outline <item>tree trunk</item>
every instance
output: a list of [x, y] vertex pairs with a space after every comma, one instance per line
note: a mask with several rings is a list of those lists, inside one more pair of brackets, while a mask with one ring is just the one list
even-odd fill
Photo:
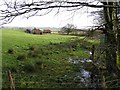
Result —
[[117, 11], [117, 20], [118, 18], [117, 23], [118, 23], [117, 26], [118, 27], [117, 30], [117, 45], [118, 53], [117, 51], [118, 57], [117, 58], [117, 62], [119, 65], [118, 67], [120, 71], [120, 18], [119, 19], [120, 15], [120, 8], [118, 8]]
[[[117, 61], [117, 56], [116, 51], [117, 53], [117, 48], [116, 33], [116, 27], [115, 23], [116, 19], [115, 21], [116, 18], [115, 17], [116, 13], [114, 8], [107, 7], [107, 9], [105, 6], [104, 11], [105, 20], [107, 24], [106, 23], [106, 28], [105, 39], [106, 49], [105, 54], [106, 52], [106, 59], [105, 57], [106, 61], [106, 65], [109, 73], [111, 74], [112, 73], [116, 73], [117, 71], [117, 66], [116, 59]], [[115, 5], [113, 4], [115, 3], [111, 2], [106, 3], [108, 2], [104, 3], [104, 4], [111, 5]]]
[[[118, 29], [117, 40], [118, 52], [117, 62], [119, 65], [118, 67], [120, 71], [120, 27], [120, 25]], [[120, 22], [119, 21], [119, 23], [120, 23]]]
[[70, 29], [67, 29], [67, 35], [69, 35], [70, 31]]

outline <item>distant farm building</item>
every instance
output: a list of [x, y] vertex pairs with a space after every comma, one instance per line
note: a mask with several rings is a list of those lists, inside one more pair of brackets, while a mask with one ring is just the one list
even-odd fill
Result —
[[42, 31], [38, 29], [34, 29], [30, 32], [32, 32], [32, 34], [42, 34]]
[[43, 30], [43, 33], [51, 33], [51, 30]]
[[37, 34], [43, 34], [44, 33], [45, 34], [53, 32], [52, 31], [48, 29], [42, 31], [42, 30], [34, 28], [35, 29], [26, 29], [25, 31], [26, 33]]

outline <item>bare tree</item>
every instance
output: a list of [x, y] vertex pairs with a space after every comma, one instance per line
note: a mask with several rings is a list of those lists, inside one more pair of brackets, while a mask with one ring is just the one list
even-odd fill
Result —
[[94, 23], [98, 26], [105, 24], [104, 13], [103, 14], [103, 9], [98, 10], [100, 11], [92, 11], [90, 16], [93, 16], [94, 14], [94, 18], [93, 23]]
[[63, 8], [67, 10], [68, 11], [76, 11], [82, 8], [83, 7], [87, 6], [88, 7], [98, 8], [109, 7], [116, 7], [118, 6], [104, 5], [92, 4], [93, 1], [96, 1], [94, 0], [90, 0], [89, 2], [87, 1], [86, 3], [86, 0], [81, 1], [81, 0], [76, 1], [66, 0], [41, 0], [21, 1], [22, 0], [19, 1], [15, 0], [14, 2], [10, 1], [4, 0], [3, 4], [0, 5], [2, 8], [0, 10], [0, 15], [1, 13], [0, 18], [1, 24], [9, 23], [10, 22], [15, 18], [18, 16], [23, 15], [28, 18], [32, 16], [39, 16], [47, 14], [53, 10], [53, 9], [57, 8], [57, 13], [59, 13], [60, 8]]
[[68, 36], [70, 33], [70, 32], [74, 31], [76, 27], [72, 24], [67, 24], [66, 26], [62, 27], [62, 31], [67, 33]]

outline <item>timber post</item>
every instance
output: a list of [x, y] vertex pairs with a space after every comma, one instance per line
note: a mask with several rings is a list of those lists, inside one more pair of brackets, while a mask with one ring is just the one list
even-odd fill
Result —
[[10, 83], [10, 90], [15, 90], [14, 82], [12, 76], [10, 69], [7, 73], [8, 74], [8, 78]]

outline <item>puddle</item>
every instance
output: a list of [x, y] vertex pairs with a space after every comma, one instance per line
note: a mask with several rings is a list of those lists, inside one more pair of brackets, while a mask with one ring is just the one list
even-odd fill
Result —
[[75, 60], [70, 57], [69, 56], [68, 62], [76, 64], [80, 63], [79, 62], [79, 60]]
[[83, 78], [89, 78], [91, 73], [90, 72], [83, 69], [82, 68], [81, 73]]
[[73, 63], [75, 64], [88, 62], [92, 62], [92, 60], [84, 58], [78, 59], [74, 59], [70, 57], [69, 56], [68, 62]]
[[84, 58], [79, 62], [83, 63], [88, 62], [92, 62], [92, 60]]
[[91, 82], [90, 80], [91, 72], [88, 71], [84, 69], [83, 64], [84, 63], [88, 62], [92, 62], [92, 60], [84, 58], [81, 58], [77, 57], [77, 59], [73, 59], [72, 57], [69, 57], [68, 61], [69, 63], [78, 64], [80, 65], [79, 71], [74, 74], [74, 80], [78, 80], [76, 81], [80, 80], [79, 81], [78, 85], [81, 87], [81, 86], [86, 87], [90, 86]]
[[96, 82], [91, 82], [91, 77], [92, 73], [89, 71], [85, 70], [84, 64], [87, 63], [92, 63], [92, 60], [86, 58], [82, 58], [76, 57], [78, 58], [74, 59], [71, 57], [69, 57], [68, 62], [71, 63], [75, 64], [79, 64], [80, 68], [79, 66], [79, 71], [75, 73], [74, 74], [74, 78], [73, 76], [74, 80], [78, 81], [80, 82], [76, 84], [80, 87], [97, 87], [93, 84], [96, 84]]
[[[100, 78], [98, 77], [97, 77], [97, 73], [93, 73], [89, 71], [86, 70], [90, 70], [86, 68], [89, 68], [89, 65], [93, 65], [93, 61], [87, 58], [82, 58], [78, 56], [76, 57], [70, 57], [68, 58], [68, 62], [71, 63], [78, 65], [79, 65], [78, 68], [79, 70], [73, 73], [73, 76], [74, 80], [79, 81], [76, 83], [79, 87], [83, 87], [81, 88], [86, 87], [90, 87], [95, 88], [99, 87], [100, 84], [99, 83], [97, 80], [97, 78]], [[97, 59], [96, 64], [98, 64], [99, 66], [100, 61], [98, 60]], [[93, 54], [90, 52], [89, 52], [88, 51], [89, 55]]]
[[89, 54], [92, 55], [92, 53], [93, 52], [89, 51]]

